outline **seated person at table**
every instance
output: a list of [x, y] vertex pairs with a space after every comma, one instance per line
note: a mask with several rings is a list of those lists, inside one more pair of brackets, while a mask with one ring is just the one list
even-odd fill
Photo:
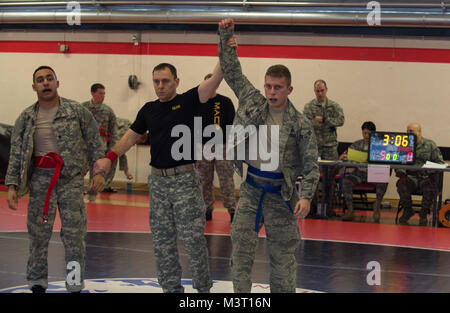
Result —
[[[355, 184], [367, 183], [367, 168], [360, 167], [362, 168], [355, 168], [354, 171], [347, 175], [345, 175], [342, 181], [342, 185], [345, 202], [348, 209], [342, 218], [342, 220], [348, 221], [352, 220], [354, 216], [353, 199], [353, 188]], [[361, 127], [363, 139], [355, 141], [349, 148], [359, 151], [368, 152], [370, 133], [376, 131], [376, 127], [374, 123], [369, 121], [363, 123]], [[380, 219], [380, 209], [382, 200], [387, 188], [388, 183], [375, 183], [376, 187], [376, 200], [374, 203], [374, 207], [373, 216], [374, 222], [379, 223]], [[347, 151], [339, 157], [343, 160], [347, 160]]]
[[[422, 193], [422, 202], [421, 209], [419, 213], [419, 226], [427, 226], [427, 214], [433, 202], [433, 198], [436, 194], [436, 188], [435, 175], [429, 172], [423, 171], [413, 171], [400, 169], [396, 171], [396, 176], [400, 178], [397, 182], [397, 190], [400, 197], [400, 204], [404, 211], [398, 222], [402, 225], [408, 225], [408, 221], [414, 214], [412, 207], [412, 200], [411, 195], [414, 193]], [[414, 133], [417, 137], [417, 142], [415, 154], [415, 166], [422, 166], [428, 161], [443, 164], [444, 161], [441, 153], [435, 142], [422, 136], [421, 126], [416, 123], [410, 123], [407, 127], [407, 133]]]

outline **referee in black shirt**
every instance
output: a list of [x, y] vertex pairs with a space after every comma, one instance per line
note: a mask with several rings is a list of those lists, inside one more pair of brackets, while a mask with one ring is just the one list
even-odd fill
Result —
[[177, 237], [181, 240], [188, 256], [193, 282], [193, 287], [200, 292], [208, 292], [213, 285], [209, 275], [208, 252], [204, 235], [205, 219], [205, 205], [203, 200], [199, 177], [194, 168], [194, 149], [192, 140], [190, 159], [172, 155], [172, 145], [179, 139], [171, 136], [172, 130], [175, 126], [186, 125], [191, 131], [191, 138], [194, 137], [193, 128], [195, 115], [198, 107], [209, 99], [218, 87], [223, 77], [219, 62], [215, 67], [212, 77], [201, 82], [201, 84], [181, 94], [176, 94], [179, 83], [175, 67], [167, 63], [161, 63], [153, 69], [153, 83], [158, 99], [147, 103], [140, 109], [134, 122], [120, 140], [103, 159], [96, 161], [96, 172], [109, 172], [110, 164], [119, 156], [127, 152], [135, 143], [139, 136], [149, 130], [149, 137], [151, 161], [151, 173], [149, 177], [150, 199], [150, 225], [156, 258], [158, 277], [158, 281], [164, 292], [183, 292], [185, 288], [181, 284], [182, 269], [179, 263], [177, 244]]

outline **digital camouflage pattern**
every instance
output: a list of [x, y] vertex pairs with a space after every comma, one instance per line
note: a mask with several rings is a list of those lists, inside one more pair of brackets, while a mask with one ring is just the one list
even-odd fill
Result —
[[[92, 114], [97, 122], [98, 126], [98, 131], [103, 133], [105, 136], [101, 135], [103, 150], [106, 154], [113, 147], [120, 138], [117, 133], [118, 133], [118, 127], [116, 121], [116, 116], [112, 109], [107, 105], [103, 103], [101, 104], [95, 104], [90, 100], [82, 103]], [[107, 138], [110, 140], [107, 143]]]
[[[105, 180], [105, 188], [108, 188], [114, 178], [117, 166], [117, 163], [119, 163], [119, 170], [124, 171], [128, 171], [128, 162], [126, 154], [122, 154], [118, 159], [118, 161], [116, 160], [111, 166], [110, 172], [106, 175]], [[130, 127], [132, 123], [128, 120], [123, 118], [116, 117], [117, 131], [117, 141], [119, 141]]]
[[233, 180], [234, 171], [230, 161], [226, 160], [209, 160], [203, 159], [196, 162], [196, 168], [199, 174], [202, 186], [203, 198], [208, 211], [213, 211], [213, 204], [215, 200], [213, 192], [213, 187], [214, 171], [216, 171], [218, 176], [223, 204], [230, 214], [234, 214], [236, 203], [234, 179]]
[[[298, 176], [302, 176], [302, 191], [301, 198], [311, 199], [317, 185], [319, 175], [317, 158], [318, 158], [316, 141], [313, 129], [310, 122], [306, 116], [297, 111], [288, 99], [289, 103], [284, 116], [283, 124], [280, 128], [280, 145], [279, 150], [281, 169], [284, 175], [285, 180], [281, 192], [283, 198], [286, 202], [292, 197], [295, 187], [295, 183]], [[224, 74], [224, 79], [239, 99], [239, 104], [233, 125], [241, 125], [245, 128], [249, 125], [264, 125], [268, 115], [268, 103], [264, 95], [251, 84], [243, 73], [235, 49], [231, 48], [226, 45], [226, 40], [232, 36], [233, 32], [227, 29], [220, 29], [221, 39], [219, 46], [219, 54], [222, 70]], [[243, 160], [233, 160], [233, 165], [237, 173], [242, 177], [243, 173]], [[241, 143], [235, 142], [235, 146]]]
[[[281, 187], [281, 197], [269, 193], [264, 196], [262, 212], [267, 235], [267, 241], [271, 258], [271, 292], [295, 292], [296, 271], [295, 252], [299, 244], [300, 236], [296, 219], [287, 207], [284, 201], [296, 202], [295, 184], [297, 177], [302, 176], [301, 198], [311, 199], [316, 188], [319, 179], [317, 143], [311, 123], [306, 116], [297, 111], [288, 99], [288, 106], [285, 112], [279, 135], [279, 154], [280, 168], [284, 176], [284, 180]], [[234, 292], [250, 292], [251, 282], [251, 273], [257, 241], [257, 235], [254, 229], [255, 216], [261, 191], [243, 182], [240, 188], [240, 195], [238, 205], [231, 229], [231, 236], [233, 248], [232, 255], [232, 272]], [[233, 29], [219, 29], [220, 38], [219, 47], [219, 56], [224, 78], [239, 100], [239, 104], [233, 125], [241, 125], [245, 128], [249, 125], [265, 125], [268, 116], [269, 106], [265, 96], [251, 84], [243, 73], [237, 56], [236, 49], [228, 46], [226, 42], [233, 34]], [[243, 161], [235, 159], [233, 165], [237, 173], [242, 177], [243, 173]], [[231, 138], [234, 142], [234, 147], [243, 143]], [[249, 138], [248, 133], [245, 140]]]
[[[97, 122], [99, 132], [102, 144], [102, 151], [106, 154], [115, 145], [118, 140], [117, 136], [118, 128], [117, 126], [115, 113], [113, 111], [109, 106], [103, 103], [99, 104], [95, 104], [90, 100], [82, 103], [82, 105], [88, 109], [92, 114]], [[105, 187], [110, 185], [115, 173], [116, 163], [110, 168], [115, 170], [114, 172], [110, 171], [106, 177], [105, 175]], [[96, 194], [94, 191], [88, 190], [88, 200], [95, 200]], [[92, 169], [90, 172], [90, 180], [92, 180], [93, 174]]]
[[12, 133], [13, 127], [12, 125], [8, 125], [6, 124], [0, 123], [0, 134], [6, 137], [10, 138]]
[[[91, 166], [98, 159], [104, 156], [101, 146], [97, 124], [91, 113], [82, 106], [76, 101], [60, 97], [60, 105], [55, 116], [53, 123], [53, 127], [61, 157], [65, 163], [60, 174], [69, 177], [74, 177], [77, 175], [85, 176], [87, 171], [86, 166], [87, 161]], [[37, 117], [38, 104], [35, 103], [23, 111], [16, 121], [11, 138], [11, 145], [10, 158], [7, 173], [5, 180], [5, 185], [14, 185], [18, 187], [18, 193], [19, 197], [27, 193], [29, 188], [29, 179], [31, 175], [33, 153], [34, 149], [34, 142], [35, 121]]]
[[[300, 243], [301, 238], [298, 226], [298, 221], [290, 211], [285, 202], [277, 195], [270, 193], [266, 193], [263, 199], [262, 212], [264, 219], [259, 226], [265, 225], [271, 271], [270, 276], [270, 291], [276, 293], [295, 293], [296, 287], [296, 272], [297, 266], [295, 256], [295, 252]], [[255, 218], [261, 191], [245, 182], [240, 185], [239, 202], [231, 229], [232, 248], [232, 276], [234, 291], [240, 293], [249, 293], [252, 285], [251, 275], [258, 241], [258, 235], [254, 229]], [[293, 208], [298, 200], [296, 193], [289, 202]], [[253, 179], [259, 185], [264, 185], [268, 181]]]
[[62, 224], [61, 235], [66, 255], [66, 263], [73, 261], [79, 262], [81, 269], [80, 285], [67, 286], [68, 291], [80, 291], [83, 287], [83, 282], [85, 255], [86, 216], [83, 196], [83, 187], [86, 162], [92, 164], [103, 156], [97, 124], [91, 113], [77, 102], [72, 100], [60, 97], [60, 104], [53, 121], [53, 129], [61, 157], [64, 162], [59, 179], [51, 195], [49, 210], [49, 223], [42, 223], [42, 217], [43, 205], [51, 177], [54, 169], [42, 169], [35, 167], [33, 158], [35, 125], [38, 109], [38, 102], [23, 111], [16, 121], [12, 135], [10, 159], [5, 184], [19, 187], [19, 196], [24, 195], [30, 188], [30, 199], [28, 207], [27, 223], [30, 241], [30, 254], [27, 267], [27, 279], [30, 286], [37, 284], [47, 288], [47, 257], [48, 245], [52, 232], [52, 227], [56, 213], [56, 207], [58, 207]]
[[188, 258], [194, 288], [201, 292], [208, 292], [212, 285], [209, 273], [208, 253], [204, 231], [206, 222], [205, 217], [205, 205], [202, 197], [200, 180], [197, 172], [194, 170], [164, 177], [153, 174], [149, 174], [150, 204], [150, 212], [149, 217], [158, 275], [158, 281], [165, 293], [177, 293], [185, 291], [181, 283], [182, 272], [177, 245], [177, 238], [182, 242]]
[[[34, 285], [39, 285], [45, 288], [48, 288], [48, 265], [47, 261], [49, 241], [52, 235], [52, 230], [58, 206], [59, 212], [62, 223], [62, 228], [60, 234], [65, 251], [65, 264], [76, 260], [80, 265], [80, 285], [76, 285], [70, 286], [66, 284], [68, 291], [79, 291], [84, 288], [85, 258], [86, 248], [85, 243], [85, 239], [87, 228], [87, 223], [85, 207], [83, 196], [84, 178], [80, 175], [73, 177], [60, 176], [50, 199], [48, 223], [42, 223], [42, 214], [45, 197], [53, 173], [53, 169], [47, 169], [35, 168], [31, 176], [30, 195], [27, 218], [27, 226], [30, 242], [29, 248], [30, 254], [27, 265], [27, 280], [30, 287]], [[72, 270], [67, 270], [67, 274]]]

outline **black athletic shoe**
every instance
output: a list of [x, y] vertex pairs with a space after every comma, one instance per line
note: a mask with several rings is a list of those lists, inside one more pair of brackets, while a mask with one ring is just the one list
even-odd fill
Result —
[[46, 289], [39, 285], [33, 285], [31, 289], [32, 291], [32, 293], [45, 293], [46, 291]]

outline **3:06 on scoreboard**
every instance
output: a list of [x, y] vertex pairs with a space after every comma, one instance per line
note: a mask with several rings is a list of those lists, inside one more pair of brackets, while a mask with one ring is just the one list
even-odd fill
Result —
[[369, 163], [405, 164], [410, 165], [414, 164], [415, 160], [416, 135], [411, 133], [387, 132], [374, 132], [370, 134], [369, 145], [369, 157], [368, 159]]

